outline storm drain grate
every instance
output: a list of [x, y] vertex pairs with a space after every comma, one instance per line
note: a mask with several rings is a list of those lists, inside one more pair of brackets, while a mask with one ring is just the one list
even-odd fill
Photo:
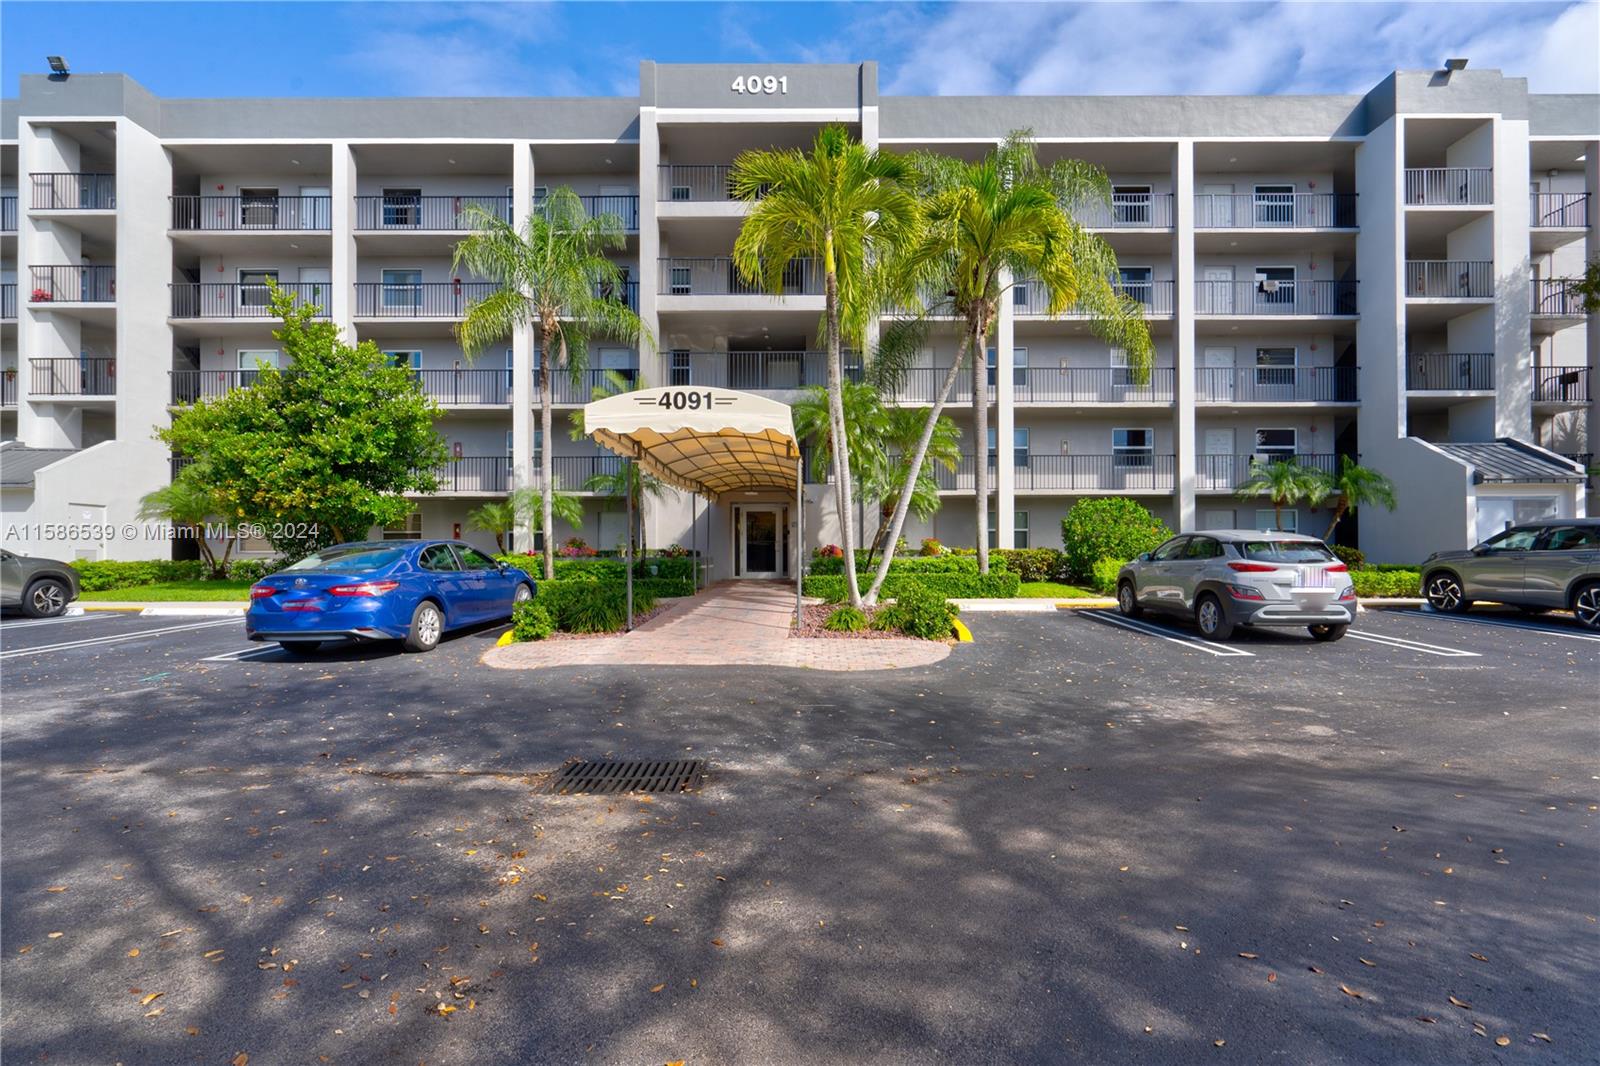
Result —
[[590, 761], [574, 761], [561, 768], [548, 792], [558, 795], [644, 793], [668, 793], [686, 791], [699, 787], [705, 768], [703, 760], [692, 760]]

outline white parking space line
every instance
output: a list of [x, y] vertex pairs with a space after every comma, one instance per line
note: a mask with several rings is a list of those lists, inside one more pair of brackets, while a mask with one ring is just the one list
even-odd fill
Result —
[[1481, 657], [1480, 653], [1473, 652], [1462, 649], [1445, 647], [1371, 632], [1358, 632], [1350, 631], [1346, 633], [1346, 639], [1354, 639], [1421, 653], [1446, 657]]
[[16, 630], [89, 621], [108, 618], [114, 616], [103, 612], [92, 613], [70, 614], [53, 618], [48, 618], [23, 621], [8, 621], [0, 626], [0, 635]]
[[280, 651], [277, 645], [263, 645], [257, 644], [246, 648], [202, 658], [200, 662], [244, 662], [253, 661], [270, 656]]
[[1233, 646], [1208, 642], [1199, 638], [1171, 632], [1149, 623], [1128, 619], [1116, 614], [1091, 610], [1079, 612], [1082, 616], [1104, 624], [1115, 626], [1155, 637], [1220, 657], [1254, 657], [1254, 653]]
[[1600, 636], [1560, 630], [1533, 623], [1526, 623], [1513, 620], [1471, 616], [1453, 615], [1435, 611], [1407, 610], [1398, 613], [1407, 615], [1437, 619], [1448, 621], [1521, 630], [1537, 634], [1596, 643], [1600, 643]]
[[228, 626], [238, 627], [241, 623], [236, 619], [226, 619], [153, 629], [144, 629], [29, 648], [0, 651], [0, 660], [29, 655], [34, 655], [124, 643], [162, 635]]

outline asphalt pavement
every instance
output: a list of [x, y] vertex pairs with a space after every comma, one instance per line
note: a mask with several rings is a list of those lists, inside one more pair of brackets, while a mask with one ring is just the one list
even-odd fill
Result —
[[[1343, 642], [1319, 645], [1302, 632], [1251, 631], [1219, 650], [1185, 627], [1091, 611], [969, 617], [975, 639], [934, 667], [863, 675], [768, 669], [601, 666], [508, 673], [478, 663], [501, 627], [455, 635], [429, 656], [380, 647], [334, 649], [305, 662], [244, 641], [238, 620], [112, 617], [0, 623], [0, 983], [0, 1056], [8, 1063], [393, 1063], [1195, 1062], [1386, 1063], [1596, 1062], [1600, 1036], [1592, 994], [1600, 977], [1600, 850], [1595, 839], [1600, 641], [1560, 616], [1448, 618], [1408, 609], [1367, 612]], [[546, 796], [540, 789], [568, 758], [705, 758], [709, 774], [700, 793], [643, 798]]]

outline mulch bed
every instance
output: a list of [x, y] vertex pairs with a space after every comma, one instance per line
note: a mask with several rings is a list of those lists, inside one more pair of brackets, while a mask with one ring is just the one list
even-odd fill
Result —
[[[823, 629], [823, 622], [840, 605], [834, 604], [810, 604], [805, 606], [800, 626], [791, 630], [791, 636], [807, 638], [857, 640], [882, 640], [913, 639], [896, 630], [881, 631], [870, 628], [855, 632], [836, 632]], [[870, 620], [881, 608], [881, 606], [862, 609]]]

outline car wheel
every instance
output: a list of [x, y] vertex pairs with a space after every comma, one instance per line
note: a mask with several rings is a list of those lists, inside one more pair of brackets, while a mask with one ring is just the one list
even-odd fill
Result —
[[322, 647], [323, 642], [319, 640], [298, 640], [294, 641], [279, 641], [280, 648], [289, 656], [298, 658], [311, 656]]
[[1139, 617], [1142, 613], [1142, 609], [1137, 600], [1135, 589], [1132, 581], [1124, 581], [1119, 584], [1117, 592], [1117, 606], [1120, 614], [1127, 617]]
[[1197, 602], [1195, 610], [1196, 623], [1202, 636], [1207, 640], [1222, 641], [1229, 639], [1234, 627], [1220, 601], [1214, 594], [1206, 593], [1201, 596]]
[[443, 616], [437, 605], [430, 601], [422, 601], [414, 611], [407, 636], [404, 642], [405, 650], [413, 652], [427, 652], [432, 650], [438, 645], [443, 629]]
[[1348, 624], [1332, 624], [1328, 625], [1313, 625], [1308, 628], [1314, 639], [1321, 642], [1330, 642], [1337, 641], [1344, 637], [1348, 628]]
[[1592, 582], [1582, 586], [1577, 590], [1573, 600], [1573, 610], [1576, 618], [1584, 627], [1593, 630], [1600, 630], [1600, 583]]
[[1458, 577], [1453, 573], [1447, 571], [1431, 575], [1424, 591], [1426, 600], [1433, 609], [1446, 613], [1461, 613], [1467, 611], [1472, 605], [1472, 601], [1466, 598], [1463, 587]]
[[525, 582], [517, 586], [514, 592], [513, 599], [513, 608], [517, 605], [531, 601], [534, 595], [533, 591]]
[[55, 578], [41, 578], [28, 586], [22, 599], [22, 608], [27, 617], [38, 618], [56, 617], [63, 614], [70, 600], [70, 593], [65, 583]]

